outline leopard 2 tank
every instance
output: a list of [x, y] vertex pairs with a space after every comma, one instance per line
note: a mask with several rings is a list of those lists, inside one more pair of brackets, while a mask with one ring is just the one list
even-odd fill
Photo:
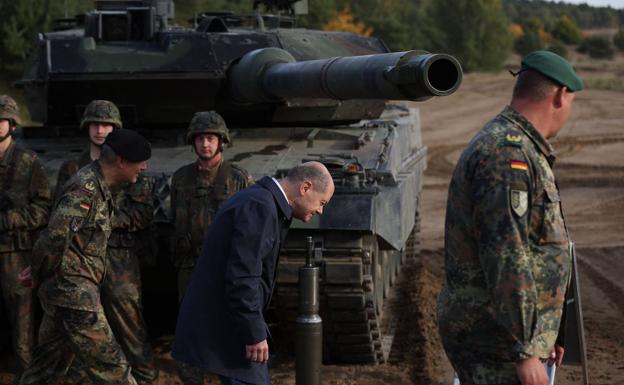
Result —
[[[158, 221], [165, 234], [168, 223], [168, 182], [175, 169], [195, 159], [181, 138], [194, 112], [214, 109], [224, 117], [233, 135], [224, 157], [249, 171], [255, 179], [266, 175], [280, 177], [301, 161], [318, 160], [326, 165], [334, 178], [336, 193], [322, 215], [309, 223], [294, 221], [289, 236], [282, 248], [272, 308], [281, 332], [292, 327], [297, 307], [297, 270], [305, 258], [305, 236], [312, 235], [321, 268], [320, 292], [327, 361], [379, 363], [386, 359], [391, 339], [380, 328], [387, 296], [402, 264], [417, 252], [421, 195], [427, 150], [422, 141], [419, 113], [412, 103], [455, 93], [462, 80], [461, 66], [453, 56], [420, 51], [390, 52], [381, 39], [348, 33], [295, 28], [292, 15], [306, 3], [291, 1], [254, 1], [270, 13], [241, 16], [230, 13], [206, 12], [196, 16], [193, 29], [172, 24], [174, 7], [171, 0], [95, 0], [95, 8], [66, 30], [39, 34], [21, 81], [32, 119], [43, 125], [23, 128], [26, 144], [39, 152], [52, 176], [68, 151], [81, 150], [86, 144], [78, 130], [79, 120], [86, 105], [93, 99], [109, 99], [119, 106], [125, 126], [147, 134], [154, 146], [149, 172], [153, 179]], [[163, 246], [159, 255], [161, 271], [172, 271], [165, 267], [167, 247]]]

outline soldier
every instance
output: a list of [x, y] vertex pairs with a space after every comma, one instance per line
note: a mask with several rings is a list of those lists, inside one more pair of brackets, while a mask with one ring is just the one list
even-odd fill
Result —
[[566, 290], [571, 269], [567, 232], [561, 208], [559, 191], [551, 168], [555, 159], [553, 149], [548, 141], [558, 133], [569, 118], [575, 93], [583, 89], [583, 83], [566, 60], [549, 51], [536, 51], [524, 57], [514, 89], [511, 103], [473, 138], [459, 159], [450, 184], [446, 214], [445, 241], [446, 282], [438, 301], [438, 316], [439, 328], [445, 350], [463, 385], [479, 384], [516, 385], [545, 385], [549, 381], [543, 362], [560, 365], [564, 349], [557, 340]]
[[19, 122], [18, 107], [12, 98], [6, 95], [0, 95], [0, 284], [0, 288], [4, 305], [4, 312], [8, 319], [13, 347], [20, 371], [26, 368], [31, 360], [31, 356], [35, 341], [35, 326], [34, 315], [35, 303], [32, 290], [21, 286], [17, 279], [18, 273], [29, 265], [31, 251], [35, 238], [35, 232], [47, 223], [51, 202], [51, 196], [45, 175], [35, 153], [17, 147], [11, 136]]
[[[121, 185], [113, 191], [114, 213], [111, 223], [112, 231], [107, 243], [107, 256], [108, 260], [107, 273], [101, 287], [101, 300], [108, 321], [117, 341], [121, 346], [132, 367], [132, 373], [139, 384], [148, 384], [153, 382], [157, 376], [142, 310], [140, 267], [136, 252], [142, 239], [139, 234], [150, 226], [153, 218], [153, 204], [149, 179], [140, 175], [137, 183]], [[90, 141], [89, 148], [80, 155], [63, 163], [59, 171], [56, 192], [57, 200], [62, 193], [64, 184], [80, 169], [99, 157], [104, 140], [113, 130], [122, 128], [121, 115], [114, 103], [104, 100], [93, 100], [85, 109], [81, 123], [81, 129], [87, 129]]]
[[84, 151], [78, 156], [65, 161], [60, 167], [56, 185], [55, 198], [58, 199], [63, 191], [64, 184], [80, 169], [95, 160], [99, 158], [101, 148], [107, 135], [115, 129], [122, 128], [122, 123], [119, 111], [115, 104], [109, 101], [103, 100], [94, 100], [88, 104], [84, 111], [80, 126], [82, 130], [86, 129], [89, 137], [89, 148]]
[[33, 253], [32, 275], [35, 285], [39, 285], [38, 293], [44, 312], [37, 346], [35, 350], [32, 363], [22, 376], [20, 384], [136, 384], [128, 362], [111, 329], [105, 316], [101, 301], [101, 289], [109, 266], [106, 255], [107, 242], [113, 228], [113, 200], [111, 189], [127, 183], [136, 183], [140, 173], [146, 169], [146, 161], [151, 155], [150, 145], [141, 135], [129, 130], [119, 129], [108, 135], [101, 150], [100, 158], [83, 168], [69, 180], [52, 213], [48, 226], [36, 243]]
[[[173, 262], [177, 272], [179, 301], [181, 301], [190, 280], [192, 272], [199, 256], [203, 237], [219, 207], [233, 194], [249, 185], [250, 178], [246, 171], [224, 160], [222, 154], [224, 147], [229, 141], [229, 133], [223, 118], [214, 111], [196, 113], [191, 120], [186, 139], [197, 155], [197, 161], [182, 167], [175, 172], [172, 179], [171, 209], [175, 231]], [[203, 383], [201, 372], [182, 364], [180, 368], [180, 376], [185, 384]]]

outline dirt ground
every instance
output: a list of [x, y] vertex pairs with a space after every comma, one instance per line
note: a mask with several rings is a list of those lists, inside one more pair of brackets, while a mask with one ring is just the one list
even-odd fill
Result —
[[[572, 237], [577, 245], [590, 381], [592, 385], [624, 384], [624, 282], [621, 278], [624, 274], [624, 101], [624, 57], [604, 63], [580, 57], [572, 58], [589, 87], [577, 95], [571, 119], [553, 145], [559, 151], [555, 171], [560, 185], [566, 220]], [[344, 365], [323, 366], [323, 384], [328, 385], [353, 385], [396, 384], [439, 385], [452, 383], [452, 370], [440, 345], [435, 319], [435, 301], [443, 281], [443, 233], [446, 193], [454, 165], [463, 147], [482, 125], [502, 109], [509, 99], [514, 80], [506, 71], [494, 74], [468, 74], [458, 92], [451, 96], [419, 104], [422, 119], [424, 140], [429, 149], [423, 201], [422, 250], [419, 257], [404, 267], [384, 311], [396, 321], [396, 333], [389, 363], [376, 366]], [[169, 352], [170, 338], [163, 338], [155, 343], [161, 375], [157, 384], [179, 384]], [[272, 371], [273, 384], [278, 385], [295, 385], [293, 358], [281, 357]], [[581, 384], [580, 368], [563, 366], [557, 373], [557, 385]], [[12, 376], [5, 372], [0, 374], [0, 383], [9, 383]], [[206, 383], [217, 383], [213, 377]]]

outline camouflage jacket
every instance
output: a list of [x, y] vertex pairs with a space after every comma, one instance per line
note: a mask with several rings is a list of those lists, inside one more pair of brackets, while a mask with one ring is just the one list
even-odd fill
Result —
[[224, 201], [238, 191], [250, 185], [250, 177], [246, 171], [224, 160], [218, 170], [212, 184], [208, 172], [199, 170], [199, 163], [195, 162], [182, 167], [175, 172], [172, 179], [171, 203], [172, 221], [175, 226], [173, 260], [174, 266], [178, 268], [190, 268], [194, 266], [199, 255], [203, 237], [215, 214]]
[[63, 192], [63, 188], [69, 179], [76, 174], [78, 170], [82, 168], [92, 162], [89, 149], [84, 151], [78, 156], [63, 162], [58, 172], [57, 181], [55, 189], [55, 196], [54, 194], [55, 201], [58, 200]]
[[510, 107], [507, 107], [473, 138], [461, 156], [454, 172], [449, 189], [445, 229], [445, 255], [446, 283], [438, 301], [438, 317], [443, 337], [461, 340], [465, 348], [504, 361], [514, 361], [536, 355], [543, 358], [548, 357], [557, 337], [565, 294], [571, 269], [571, 261], [568, 250], [568, 235], [561, 208], [559, 191], [551, 168], [555, 159], [552, 148], [528, 120]]
[[121, 248], [133, 248], [138, 245], [136, 244], [138, 235], [143, 230], [147, 229], [152, 223], [154, 210], [152, 194], [152, 186], [148, 178], [144, 175], [140, 175], [136, 183], [126, 185], [113, 194], [114, 208], [114, 213], [111, 221], [112, 229], [112, 233], [108, 243], [108, 247]]
[[113, 201], [111, 193], [103, 176], [99, 162], [95, 161], [82, 169], [69, 180], [63, 193], [52, 212], [48, 226], [42, 233], [35, 245], [32, 255], [33, 279], [40, 284], [39, 295], [43, 305], [52, 305], [87, 311], [97, 311], [100, 305], [98, 285], [102, 282], [106, 269], [106, 259], [107, 241], [111, 232], [111, 218], [113, 211]]
[[[131, 248], [136, 246], [136, 239], [139, 231], [147, 228], [151, 224], [153, 217], [153, 202], [151, 194], [151, 185], [148, 179], [144, 176], [140, 176], [137, 183], [131, 184], [124, 186], [113, 192], [114, 212], [112, 220], [112, 233], [107, 244], [111, 247], [116, 247]], [[65, 161], [60, 167], [57, 179], [55, 198], [57, 201], [62, 194], [64, 185], [79, 170], [92, 162], [89, 149], [87, 149], [78, 156]]]
[[46, 225], [51, 204], [51, 196], [47, 180], [42, 167], [34, 152], [20, 149], [13, 142], [8, 148], [4, 156], [0, 161], [0, 252], [9, 252], [17, 250], [30, 250], [33, 245], [36, 231]]

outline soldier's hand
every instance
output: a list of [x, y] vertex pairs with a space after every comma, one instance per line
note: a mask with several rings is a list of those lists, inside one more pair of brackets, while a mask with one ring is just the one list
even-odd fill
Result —
[[268, 344], [266, 339], [258, 343], [251, 345], [246, 345], [246, 358], [252, 362], [265, 363], [269, 360], [269, 349]]
[[33, 286], [32, 275], [32, 270], [31, 266], [28, 266], [18, 274], [18, 281], [22, 286], [31, 288]]
[[548, 385], [549, 380], [545, 369], [538, 357], [534, 356], [534, 357], [516, 362], [516, 371], [519, 379], [522, 385]]
[[556, 364], [556, 367], [560, 367], [562, 363], [563, 358], [565, 349], [562, 346], [555, 344], [551, 353], [551, 355], [547, 362], [549, 366]]

